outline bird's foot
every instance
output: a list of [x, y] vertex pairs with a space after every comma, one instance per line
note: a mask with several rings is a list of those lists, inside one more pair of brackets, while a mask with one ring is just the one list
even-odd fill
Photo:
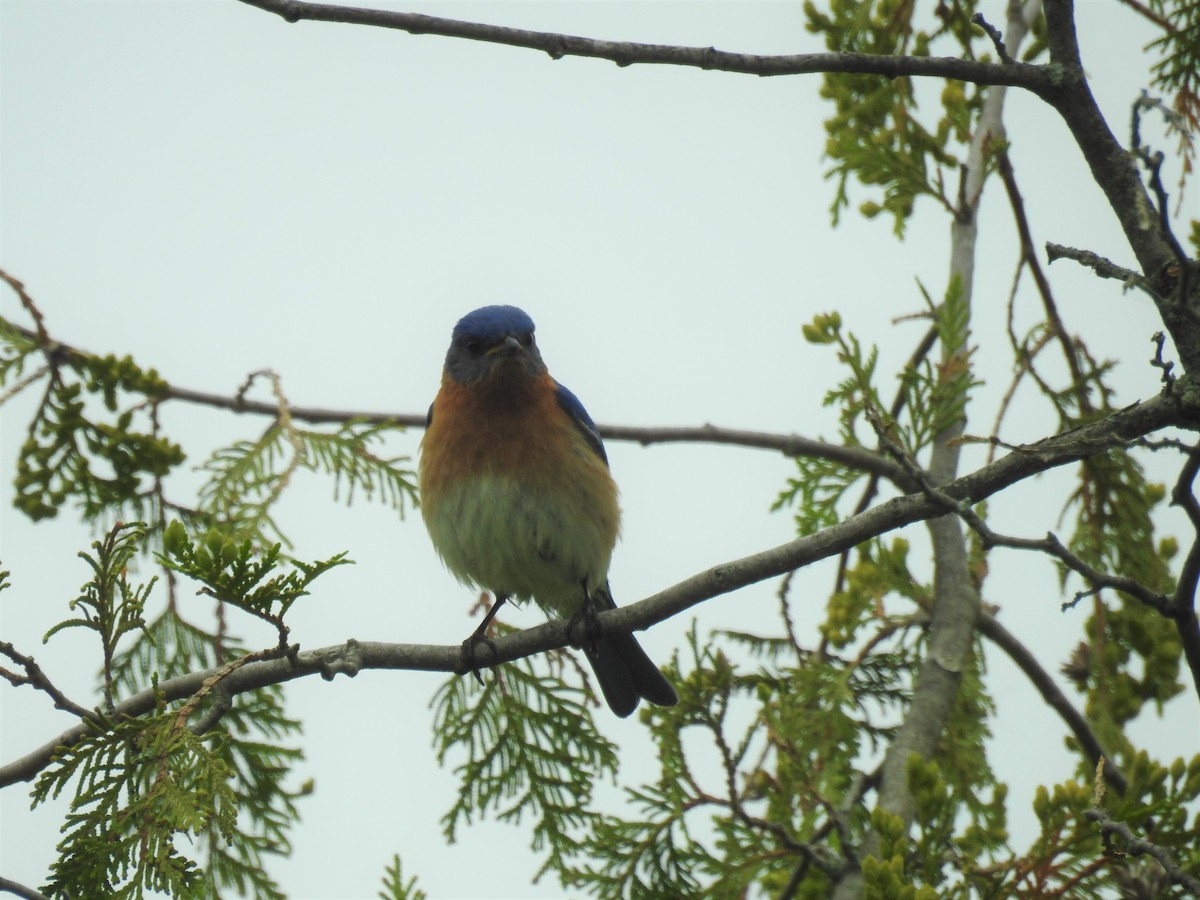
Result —
[[[494, 641], [487, 637], [482, 627], [473, 632], [471, 636], [462, 642], [460, 654], [460, 674], [471, 673], [481, 686], [485, 683], [479, 670], [494, 664], [498, 654]], [[492, 662], [480, 661], [478, 657], [478, 650], [481, 645], [486, 645], [492, 654]]]
[[574, 614], [568, 622], [568, 633], [572, 633], [577, 625], [582, 625], [584, 640], [579, 644], [580, 648], [595, 651], [596, 646], [602, 635], [602, 630], [598, 620], [597, 613], [589, 597], [586, 597], [579, 611]]
[[[498, 611], [508, 598], [507, 594], [497, 593], [495, 601], [475, 631], [461, 644], [460, 674], [470, 672], [482, 686], [484, 682], [480, 673], [480, 669], [489, 665], [495, 665], [498, 656], [498, 652], [494, 643], [487, 635], [488, 628]], [[478, 662], [477, 651], [480, 644], [486, 644], [491, 652], [493, 660], [491, 664]]]

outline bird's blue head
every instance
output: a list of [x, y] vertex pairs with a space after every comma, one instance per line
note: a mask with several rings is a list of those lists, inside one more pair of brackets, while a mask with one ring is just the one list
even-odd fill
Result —
[[457, 382], [468, 383], [480, 380], [488, 376], [500, 366], [515, 364], [531, 376], [540, 374], [546, 370], [534, 338], [534, 322], [527, 313], [517, 307], [506, 305], [493, 305], [474, 310], [459, 320], [454, 329], [445, 364], [447, 373]]

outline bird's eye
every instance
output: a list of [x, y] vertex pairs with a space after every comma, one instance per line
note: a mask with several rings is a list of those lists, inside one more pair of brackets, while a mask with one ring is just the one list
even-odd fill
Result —
[[521, 335], [519, 339], [523, 347], [530, 347], [533, 343], [534, 338], [532, 332], [528, 332]]
[[480, 341], [473, 339], [469, 339], [463, 345], [467, 351], [469, 353], [473, 356], [479, 356], [482, 351], [482, 345]]

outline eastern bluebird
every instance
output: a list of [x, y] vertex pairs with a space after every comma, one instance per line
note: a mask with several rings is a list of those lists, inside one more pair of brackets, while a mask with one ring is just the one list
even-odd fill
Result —
[[[436, 551], [457, 580], [494, 592], [497, 601], [464, 648], [482, 639], [487, 624], [507, 598], [534, 599], [544, 611], [563, 618], [615, 608], [606, 578], [619, 527], [617, 492], [597, 428], [577, 398], [551, 377], [534, 340], [534, 321], [514, 306], [487, 306], [462, 317], [453, 330], [439, 391], [429, 411], [419, 467], [422, 514]], [[629, 716], [642, 698], [665, 707], [678, 702], [674, 689], [630, 634], [608, 634], [584, 647], [608, 705], [619, 717]]]

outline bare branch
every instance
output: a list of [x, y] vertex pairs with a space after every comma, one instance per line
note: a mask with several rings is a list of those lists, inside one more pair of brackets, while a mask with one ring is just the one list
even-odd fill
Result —
[[[1157, 310], [1177, 346], [1186, 371], [1200, 367], [1200, 343], [1195, 340], [1194, 298], [1188, 295], [1190, 263], [1180, 263], [1169, 234], [1162, 232], [1154, 206], [1130, 156], [1112, 133], [1091, 92], [1080, 55], [1072, 0], [1059, 0], [1044, 5], [1051, 62], [1061, 67], [1061, 90], [1040, 95], [1061, 115], [1086, 159], [1093, 179], [1105, 194], [1142, 271], [1150, 283]], [[1172, 296], [1178, 289], [1182, 296]]]
[[35, 890], [27, 887], [19, 883], [0, 876], [0, 892], [5, 892], [10, 893], [24, 900], [49, 900], [51, 899]]
[[1062, 692], [1052, 677], [1041, 665], [1033, 653], [995, 618], [985, 612], [980, 617], [978, 624], [979, 631], [1010, 657], [1039, 692], [1046, 703], [1059, 714], [1093, 765], [1098, 765], [1102, 758], [1105, 762], [1104, 775], [1109, 784], [1120, 793], [1124, 793], [1127, 783], [1123, 774], [1107, 754], [1084, 716], [1076, 709]]
[[[1169, 850], [1135, 835], [1126, 823], [1113, 820], [1105, 810], [1093, 808], [1084, 812], [1087, 819], [1098, 824], [1104, 840], [1106, 851], [1112, 855], [1131, 854], [1135, 856], [1150, 855], [1163, 867], [1172, 884], [1180, 885], [1194, 896], [1200, 897], [1200, 880], [1188, 875], [1175, 861]], [[1112, 839], [1115, 835], [1123, 840], [1123, 846], [1117, 848]]]
[[36, 339], [41, 348], [49, 352], [53, 344], [48, 335], [46, 330], [43, 316], [27, 292], [23, 283], [0, 268], [0, 279], [9, 285], [17, 295], [22, 306], [34, 321], [35, 331], [31, 333], [26, 332], [27, 335]]
[[1197, 618], [1196, 607], [1197, 584], [1200, 579], [1200, 504], [1193, 493], [1193, 484], [1200, 469], [1200, 447], [1193, 447], [1172, 491], [1171, 504], [1183, 508], [1197, 534], [1192, 544], [1184, 563], [1173, 599], [1175, 625], [1180, 638], [1182, 649], [1192, 675], [1197, 694], [1200, 695], [1200, 622]]
[[24, 669], [26, 674], [21, 676], [0, 667], [0, 676], [15, 686], [29, 685], [48, 694], [54, 701], [55, 707], [68, 712], [83, 719], [99, 720], [96, 713], [70, 700], [52, 683], [32, 657], [19, 653], [11, 643], [0, 641], [0, 653], [19, 665]]
[[1050, 531], [1043, 539], [1020, 538], [1001, 534], [992, 530], [974, 510], [971, 503], [956, 499], [934, 485], [901, 448], [889, 440], [885, 445], [906, 468], [928, 498], [941, 506], [945, 512], [954, 514], [980, 536], [985, 550], [1001, 547], [1039, 552], [1052, 556], [1085, 579], [1091, 586], [1090, 590], [1077, 593], [1073, 600], [1061, 605], [1064, 611], [1086, 597], [1091, 596], [1106, 588], [1120, 591], [1155, 609], [1166, 618], [1173, 618], [1176, 612], [1171, 597], [1151, 590], [1134, 578], [1102, 572], [1090, 565], [1070, 550]]
[[1024, 204], [1008, 154], [1002, 151], [998, 156], [997, 168], [1006, 190], [1017, 226], [1023, 262], [1028, 266], [1042, 301], [1051, 331], [1059, 343], [1069, 370], [1081, 413], [1092, 412], [1083, 372], [1079, 364], [1078, 354], [1058, 311], [1049, 282], [1042, 269], [1034, 247], [1032, 232], [1026, 213]]
[[1095, 271], [1099, 277], [1120, 280], [1128, 287], [1138, 287], [1153, 298], [1159, 297], [1153, 287], [1137, 272], [1120, 266], [1093, 252], [1068, 247], [1048, 241], [1045, 245], [1049, 264], [1061, 258], [1071, 259]]
[[[904, 489], [911, 489], [913, 484], [905, 482], [903, 469], [881, 454], [859, 447], [849, 447], [795, 435], [727, 429], [708, 424], [698, 427], [645, 427], [610, 425], [598, 425], [601, 436], [608, 440], [636, 442], [645, 446], [664, 443], [710, 443], [775, 451], [789, 457], [809, 456], [832, 460], [854, 469], [896, 482]], [[426, 414], [343, 410], [288, 405], [287, 410], [291, 419], [316, 424], [346, 423], [354, 421], [417, 428], [425, 428]], [[242, 413], [280, 417], [280, 403], [246, 399], [244, 395], [249, 386], [245, 383], [233, 397], [169, 385], [159, 401], [176, 400]], [[67, 358], [88, 359], [92, 356], [89, 352], [67, 344], [52, 342], [57, 351]], [[29, 337], [37, 336], [27, 329], [10, 323], [14, 331]]]
[[1001, 31], [989, 23], [981, 13], [976, 13], [970, 20], [976, 25], [986, 32], [991, 40], [1001, 62], [1005, 64], [1011, 64], [1015, 62], [1009, 54], [1004, 42]]
[[874, 74], [889, 78], [908, 76], [941, 77], [983, 84], [1016, 86], [1041, 94], [1053, 90], [1058, 76], [1050, 67], [1024, 64], [992, 64], [959, 59], [861, 54], [823, 53], [784, 55], [756, 55], [716, 50], [712, 47], [693, 47], [598, 40], [577, 36], [526, 30], [396, 11], [350, 7], [293, 0], [241, 0], [247, 4], [277, 14], [291, 23], [306, 20], [332, 22], [397, 29], [416, 35], [431, 34], [542, 51], [555, 60], [570, 56], [604, 59], [623, 67], [636, 64], [671, 65], [759, 76], [775, 76], [826, 73]]

